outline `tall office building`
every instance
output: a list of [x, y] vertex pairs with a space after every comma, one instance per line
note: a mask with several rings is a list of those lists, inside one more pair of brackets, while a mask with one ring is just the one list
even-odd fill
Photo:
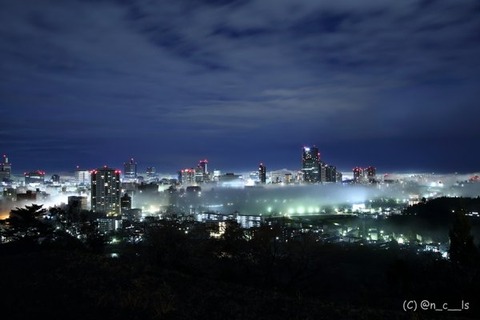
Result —
[[364, 174], [363, 169], [359, 167], [355, 167], [354, 169], [353, 167], [353, 180], [356, 184], [357, 183], [363, 182], [363, 178]]
[[93, 212], [103, 212], [109, 216], [116, 216], [120, 214], [120, 194], [121, 190], [120, 175], [120, 171], [106, 167], [91, 171], [91, 207]]
[[130, 195], [127, 194], [129, 193], [125, 193], [121, 198], [121, 209], [123, 213], [124, 209], [126, 211], [131, 209], [132, 205], [132, 199]]
[[319, 181], [323, 183], [327, 181], [327, 172], [328, 166], [325, 162], [321, 161], [320, 162], [319, 169], [320, 167], [319, 173], [320, 177]]
[[196, 168], [195, 169], [195, 182], [197, 183], [201, 183], [209, 181], [208, 166], [208, 160], [206, 159], [202, 160], [200, 160]]
[[75, 170], [75, 179], [78, 184], [87, 185], [89, 185], [91, 182], [91, 172], [88, 170], [84, 170], [77, 166]]
[[5, 155], [3, 155], [3, 160], [0, 164], [0, 181], [5, 180], [3, 179], [7, 180], [10, 179], [11, 175], [11, 164], [9, 161], [8, 157]]
[[203, 175], [204, 174], [208, 174], [208, 160], [206, 159], [202, 160], [201, 159], [198, 166], [202, 168]]
[[285, 173], [284, 180], [285, 183], [288, 184], [292, 183], [292, 173], [288, 172], [289, 173]]
[[303, 147], [302, 160], [302, 166], [303, 178], [305, 182], [309, 182], [314, 183], [320, 181], [320, 155], [319, 151], [317, 147], [313, 146], [314, 147]]
[[52, 181], [50, 182], [56, 183], [60, 183], [60, 176], [58, 174], [54, 174], [54, 176], [53, 174], [50, 180]]
[[205, 178], [205, 175], [203, 171], [203, 169], [200, 165], [196, 167], [194, 171], [194, 179], [196, 183], [203, 183]]
[[343, 182], [343, 175], [340, 171], [336, 171], [336, 182], [341, 182], [339, 183]]
[[259, 179], [262, 184], [265, 184], [266, 182], [266, 166], [262, 163], [260, 163], [259, 166], [258, 173]]
[[373, 183], [376, 181], [376, 168], [372, 166], [370, 166], [365, 169], [368, 181], [368, 182]]
[[186, 168], [188, 169], [183, 169], [178, 172], [178, 179], [180, 183], [185, 185], [189, 184], [193, 184], [195, 180], [195, 170], [192, 168]]
[[375, 183], [376, 181], [376, 168], [372, 166], [370, 166], [366, 168], [355, 167], [353, 170], [353, 181], [356, 183]]
[[326, 168], [326, 182], [337, 182], [337, 174], [336, 167], [331, 165], [327, 165]]
[[132, 157], [130, 160], [124, 163], [124, 177], [127, 179], [135, 179], [137, 176], [137, 163]]
[[25, 180], [25, 184], [34, 183], [38, 183], [43, 184], [44, 182], [45, 172], [40, 170], [38, 170], [36, 171], [28, 172], [24, 173]]
[[147, 167], [146, 172], [147, 177], [152, 177], [156, 176], [156, 171], [155, 167]]

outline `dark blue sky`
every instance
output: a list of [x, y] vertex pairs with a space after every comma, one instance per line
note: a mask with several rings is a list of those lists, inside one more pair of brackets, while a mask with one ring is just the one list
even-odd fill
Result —
[[0, 153], [8, 153], [15, 171], [35, 170], [72, 170], [76, 166], [92, 168], [104, 165], [119, 167], [131, 156], [138, 160], [141, 169], [153, 165], [162, 173], [196, 165], [201, 158], [209, 158], [210, 167], [227, 171], [255, 169], [262, 160], [269, 170], [300, 167], [301, 146], [314, 144], [320, 149], [323, 160], [345, 171], [357, 166], [375, 165], [379, 171], [471, 172], [480, 170], [480, 98], [480, 2], [475, 0], [423, 1], [338, 0], [327, 4], [322, 1], [253, 0], [95, 1], [0, 0]]

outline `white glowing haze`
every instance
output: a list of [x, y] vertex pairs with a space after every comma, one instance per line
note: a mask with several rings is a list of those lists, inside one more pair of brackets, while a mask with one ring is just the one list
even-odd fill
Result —
[[[280, 213], [296, 215], [321, 213], [322, 209], [329, 206], [334, 208], [338, 206], [359, 204], [380, 198], [397, 200], [406, 204], [411, 197], [419, 197], [433, 198], [442, 196], [473, 197], [480, 197], [480, 183], [458, 183], [458, 181], [466, 181], [472, 175], [460, 176], [452, 175], [448, 176], [407, 175], [398, 177], [401, 182], [389, 184], [384, 183], [376, 185], [328, 184], [321, 185], [272, 185], [268, 184], [260, 187], [224, 187], [213, 184], [201, 184], [202, 191], [200, 197], [189, 196], [180, 201], [190, 204], [197, 209], [216, 211], [227, 214], [237, 211], [241, 214]], [[33, 203], [42, 204], [47, 208], [67, 203], [69, 194], [65, 194], [55, 190], [46, 190], [50, 194], [45, 200], [12, 202], [0, 201], [0, 219], [7, 218], [10, 210], [16, 207], [22, 207]], [[132, 204], [134, 208], [151, 207], [159, 208], [169, 203], [166, 193], [161, 192], [156, 195], [141, 194], [133, 195]], [[88, 198], [89, 194], [82, 194]]]
[[201, 206], [211, 206], [214, 210], [224, 213], [230, 213], [237, 211], [241, 214], [254, 214], [271, 212], [300, 215], [304, 214], [319, 213], [326, 207], [348, 206], [365, 203], [370, 200], [381, 199], [394, 199], [400, 203], [407, 205], [410, 199], [424, 197], [428, 199], [442, 196], [457, 197], [475, 197], [480, 196], [480, 183], [457, 183], [459, 177], [440, 177], [428, 178], [415, 176], [409, 179], [404, 179], [401, 183], [370, 185], [342, 184], [306, 185], [268, 185], [252, 188], [212, 187], [205, 185], [202, 189], [201, 197], [197, 199], [192, 198], [191, 204]]

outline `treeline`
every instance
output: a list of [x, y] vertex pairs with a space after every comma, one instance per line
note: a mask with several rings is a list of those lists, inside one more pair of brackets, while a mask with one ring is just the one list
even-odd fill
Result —
[[[469, 302], [470, 310], [455, 314], [455, 318], [476, 319], [480, 314], [480, 285], [478, 261], [468, 265], [452, 263], [433, 254], [418, 254], [393, 243], [387, 248], [377, 248], [352, 244], [322, 244], [312, 233], [306, 232], [292, 239], [285, 239], [285, 229], [280, 225], [263, 226], [253, 230], [247, 237], [238, 224], [232, 221], [227, 224], [222, 236], [218, 238], [207, 237], [212, 230], [203, 223], [187, 230], [184, 223], [176, 221], [159, 221], [145, 228], [145, 240], [136, 244], [121, 241], [116, 244], [99, 241], [93, 246], [54, 237], [49, 241], [15, 242], [2, 245], [11, 249], [2, 251], [2, 290], [1, 309], [6, 319], [26, 319], [38, 317], [77, 319], [336, 319], [448, 319], [451, 315], [426, 311], [413, 314], [404, 312], [401, 305], [405, 299], [425, 299], [459, 305], [462, 299]], [[21, 254], [14, 248], [21, 243], [23, 247]], [[119, 233], [114, 236], [121, 240], [123, 234]], [[117, 254], [118, 258], [111, 258], [111, 253]]]
[[407, 207], [403, 212], [404, 215], [414, 215], [421, 219], [427, 220], [433, 224], [442, 224], [446, 222], [452, 222], [454, 217], [453, 213], [461, 211], [465, 213], [476, 212], [480, 214], [480, 197], [473, 198], [467, 197], [439, 197], [426, 201], [424, 200], [417, 204]]

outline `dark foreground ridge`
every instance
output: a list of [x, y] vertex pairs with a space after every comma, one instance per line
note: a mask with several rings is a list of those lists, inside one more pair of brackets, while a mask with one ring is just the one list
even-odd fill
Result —
[[[232, 225], [221, 239], [200, 240], [179, 231], [176, 221], [150, 228], [146, 242], [141, 245], [123, 245], [115, 247], [118, 257], [112, 259], [109, 247], [85, 246], [73, 240], [37, 243], [19, 241], [1, 245], [2, 290], [1, 309], [3, 319], [245, 319], [478, 319], [480, 302], [480, 282], [478, 265], [462, 266], [429, 254], [419, 255], [392, 244], [387, 250], [357, 245], [320, 244], [310, 241], [308, 235], [288, 245], [276, 247], [274, 239], [281, 230], [265, 227], [249, 242], [237, 236], [236, 227]], [[406, 299], [419, 301], [427, 299], [438, 304], [446, 302], [459, 307], [463, 300], [469, 303], [470, 309], [455, 313], [428, 311], [404, 312], [402, 305]]]

